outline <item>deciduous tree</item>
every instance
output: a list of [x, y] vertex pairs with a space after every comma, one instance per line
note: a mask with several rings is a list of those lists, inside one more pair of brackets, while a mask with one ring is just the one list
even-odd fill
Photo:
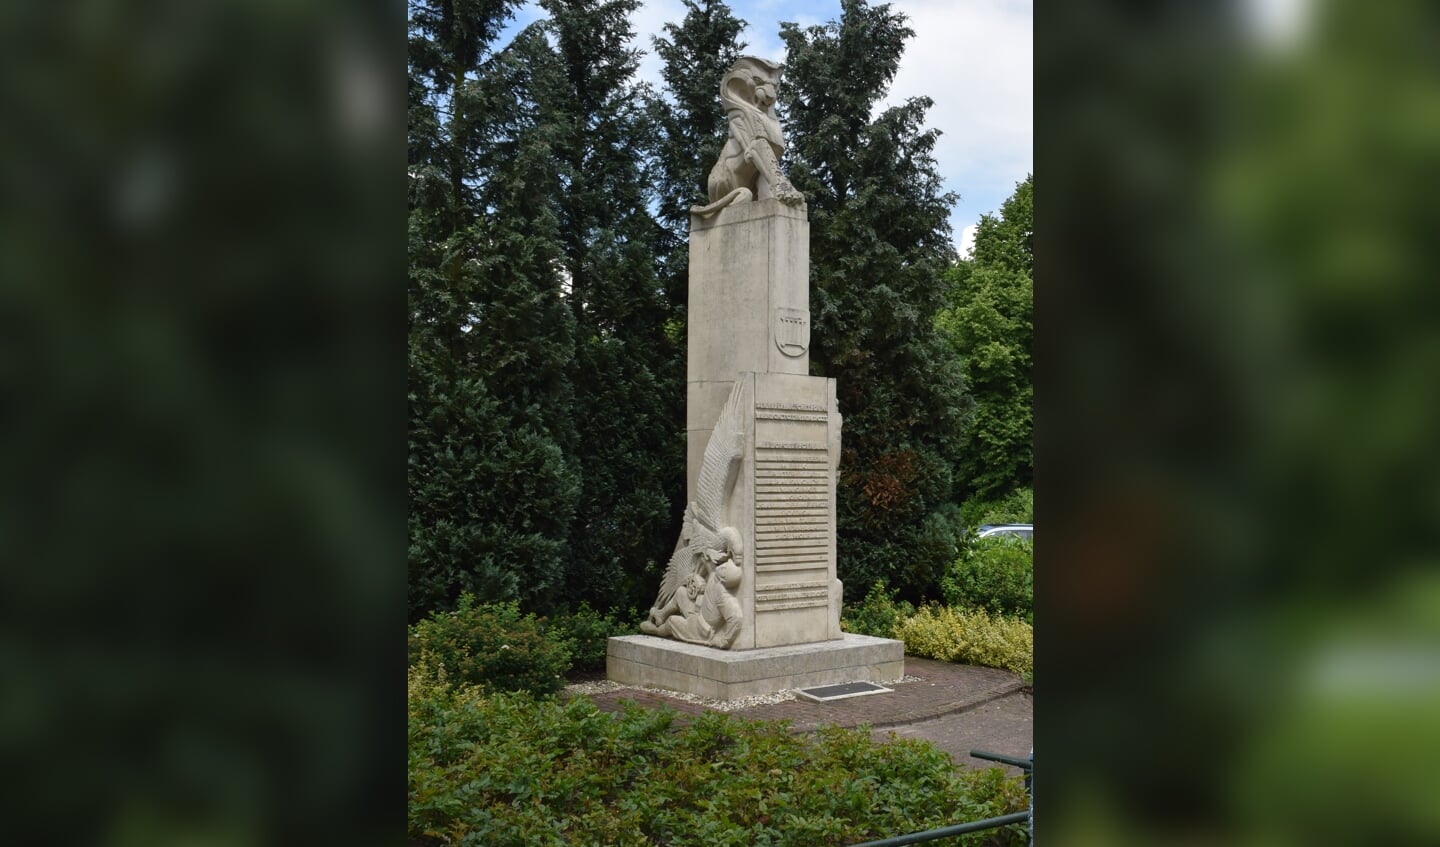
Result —
[[1033, 176], [1026, 176], [996, 215], [984, 214], [978, 225], [972, 257], [958, 262], [951, 270], [951, 307], [941, 313], [936, 323], [950, 339], [961, 359], [966, 384], [975, 402], [975, 415], [963, 435], [961, 452], [956, 467], [961, 494], [983, 500], [995, 500], [1018, 488], [1030, 485], [1033, 477], [1033, 386], [1031, 373], [1033, 333]]

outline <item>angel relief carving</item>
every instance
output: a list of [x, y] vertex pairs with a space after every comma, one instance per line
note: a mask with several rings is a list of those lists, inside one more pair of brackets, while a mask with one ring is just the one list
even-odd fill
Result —
[[786, 146], [780, 123], [775, 111], [782, 65], [768, 60], [754, 57], [741, 57], [722, 78], [720, 92], [728, 119], [728, 138], [708, 177], [708, 205], [691, 207], [691, 212], [702, 217], [714, 214], [734, 203], [774, 197], [787, 205], [804, 207], [804, 196], [795, 189], [780, 168], [779, 159]]
[[696, 485], [696, 499], [687, 506], [680, 536], [648, 618], [640, 624], [644, 633], [727, 649], [732, 647], [739, 633], [743, 613], [737, 595], [743, 576], [744, 543], [739, 530], [727, 525], [731, 495], [744, 453], [745, 433], [741, 412], [742, 381], [736, 382], [706, 446]]

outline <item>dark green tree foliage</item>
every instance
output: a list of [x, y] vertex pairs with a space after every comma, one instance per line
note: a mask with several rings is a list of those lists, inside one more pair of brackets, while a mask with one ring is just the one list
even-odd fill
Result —
[[1028, 176], [1002, 206], [999, 216], [983, 215], [978, 225], [972, 258], [958, 262], [951, 271], [951, 308], [941, 313], [936, 323], [950, 339], [961, 357], [966, 384], [975, 401], [975, 415], [965, 433], [956, 475], [964, 494], [983, 500], [995, 500], [1033, 481], [1032, 355], [1033, 327], [1033, 176]]
[[844, 0], [840, 21], [807, 28], [781, 24], [789, 58], [781, 93], [791, 145], [787, 156], [790, 179], [808, 197], [811, 226], [812, 371], [836, 379], [845, 426], [838, 500], [839, 566], [849, 597], [859, 598], [880, 578], [911, 596], [931, 591], [953, 555], [957, 516], [952, 500], [952, 468], [969, 403], [952, 349], [934, 327], [934, 316], [944, 304], [946, 268], [955, 260], [947, 217], [955, 196], [943, 191], [932, 152], [938, 133], [922, 126], [930, 100], [916, 97], [872, 116], [895, 74], [910, 31], [902, 14], [858, 0]]
[[639, 0], [544, 0], [556, 49], [556, 69], [537, 99], [555, 120], [553, 157], [560, 174], [556, 211], [577, 341], [572, 373], [583, 487], [571, 533], [571, 559], [566, 581], [567, 599], [586, 599], [603, 608], [646, 604], [678, 530], [684, 475], [683, 438], [683, 360], [665, 332], [668, 312], [654, 261], [666, 236], [647, 209], [655, 194], [644, 172], [655, 131], [645, 120], [642, 92], [633, 81], [638, 52], [626, 46], [633, 35], [627, 18]]
[[658, 218], [666, 230], [661, 270], [677, 339], [682, 336], [688, 298], [688, 248], [689, 206], [707, 202], [707, 177], [727, 137], [727, 119], [718, 97], [718, 81], [740, 55], [746, 45], [737, 39], [746, 22], [735, 18], [723, 0], [684, 0], [687, 12], [681, 24], [665, 24], [666, 37], [655, 37], [653, 45], [662, 63], [665, 96], [652, 101], [649, 111], [658, 130], [655, 175], [658, 192]]
[[560, 294], [558, 222], [544, 199], [558, 179], [547, 145], [549, 129], [528, 91], [535, 83], [531, 58], [545, 42], [538, 32], [526, 31], [504, 52], [492, 47], [498, 31], [510, 17], [514, 3], [411, 3], [409, 100], [410, 256], [409, 305], [409, 549], [411, 617], [453, 604], [463, 590], [491, 600], [517, 599], [540, 608], [552, 602], [563, 578], [570, 521], [579, 490], [578, 472], [567, 454], [576, 441], [570, 410], [573, 400], [567, 371], [574, 349], [573, 320]]

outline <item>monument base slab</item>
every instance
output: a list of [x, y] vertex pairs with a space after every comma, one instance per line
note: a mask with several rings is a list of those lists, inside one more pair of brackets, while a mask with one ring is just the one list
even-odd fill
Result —
[[724, 701], [794, 689], [853, 682], [892, 683], [904, 677], [904, 643], [898, 640], [847, 633], [839, 640], [745, 650], [724, 650], [647, 635], [612, 637], [607, 642], [607, 679], [623, 684], [664, 689]]

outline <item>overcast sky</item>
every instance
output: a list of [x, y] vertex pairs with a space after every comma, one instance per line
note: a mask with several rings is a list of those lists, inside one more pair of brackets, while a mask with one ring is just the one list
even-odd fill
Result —
[[[951, 219], [956, 245], [963, 251], [981, 214], [994, 212], [1033, 168], [1032, 97], [1032, 40], [1033, 0], [892, 0], [891, 6], [906, 15], [916, 35], [909, 41], [886, 104], [894, 104], [913, 96], [928, 96], [934, 101], [927, 123], [943, 132], [934, 154], [947, 190], [960, 194]], [[805, 27], [840, 18], [840, 0], [729, 0], [734, 14], [749, 24], [742, 34], [747, 53], [784, 62], [785, 52], [779, 37], [779, 22], [792, 21]], [[659, 63], [651, 50], [651, 36], [660, 34], [663, 24], [682, 21], [685, 9], [680, 0], [645, 0], [632, 19], [637, 36], [635, 46], [648, 52], [640, 66], [641, 78], [659, 86]], [[526, 8], [515, 23], [524, 24], [538, 16], [538, 9]]]

